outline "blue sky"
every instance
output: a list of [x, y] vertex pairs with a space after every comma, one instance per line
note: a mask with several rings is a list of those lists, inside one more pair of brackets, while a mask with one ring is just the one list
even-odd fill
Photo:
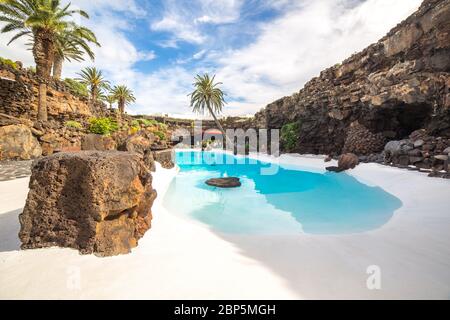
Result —
[[[248, 115], [256, 112], [270, 102], [299, 90], [305, 83], [325, 68], [341, 61], [353, 53], [378, 40], [394, 26], [418, 8], [421, 0], [193, 0], [71, 0], [72, 4], [88, 11], [92, 18], [76, 21], [93, 28], [103, 46], [96, 49], [96, 62], [66, 63], [63, 72], [66, 77], [74, 77], [81, 67], [95, 65], [102, 69], [113, 84], [126, 84], [135, 91], [137, 102], [127, 110], [134, 114], [152, 114], [161, 113], [192, 118], [187, 94], [191, 92], [194, 74], [207, 72], [217, 74], [217, 79], [222, 82], [228, 100], [223, 115]], [[8, 36], [0, 35], [0, 55], [23, 61], [27, 65], [34, 64], [22, 41], [6, 47]]]

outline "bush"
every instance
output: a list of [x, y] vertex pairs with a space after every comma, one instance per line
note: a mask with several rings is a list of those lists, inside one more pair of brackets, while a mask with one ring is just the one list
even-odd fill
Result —
[[166, 130], [168, 129], [168, 125], [163, 123], [157, 123], [157, 124], [160, 129], [161, 130], [167, 131]]
[[12, 60], [0, 57], [0, 63], [11, 67], [16, 70], [20, 69], [19, 68], [17, 64], [13, 61]]
[[104, 135], [108, 135], [113, 132], [117, 131], [119, 127], [116, 121], [110, 118], [92, 118], [90, 121], [89, 131], [92, 133]]
[[155, 131], [154, 134], [158, 137], [159, 137], [160, 140], [165, 140], [166, 138], [166, 134], [164, 132], [160, 131]]
[[83, 128], [82, 124], [76, 121], [66, 121], [65, 124], [66, 127], [72, 128], [81, 129]]
[[291, 151], [296, 147], [297, 141], [299, 137], [298, 134], [301, 127], [301, 123], [298, 121], [296, 122], [287, 124], [282, 127], [281, 132], [281, 141], [282, 145], [286, 151]]
[[68, 78], [67, 77], [64, 81], [66, 85], [69, 89], [70, 91], [79, 96], [86, 97], [90, 96], [89, 95], [89, 92], [87, 86], [84, 84], [76, 80]]
[[131, 135], [133, 135], [139, 132], [141, 128], [139, 125], [133, 125], [132, 123], [132, 125], [129, 129]]
[[146, 119], [143, 118], [134, 120], [135, 121], [140, 125], [141, 124], [145, 126], [145, 127], [154, 126], [155, 126], [159, 123], [155, 120], [151, 119]]

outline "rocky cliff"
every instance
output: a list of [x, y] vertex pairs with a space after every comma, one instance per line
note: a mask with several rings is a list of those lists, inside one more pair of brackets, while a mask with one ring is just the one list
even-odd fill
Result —
[[297, 122], [299, 130], [296, 145], [293, 151], [303, 153], [326, 154], [340, 154], [343, 150], [360, 154], [370, 154], [382, 151], [386, 141], [405, 138], [415, 130], [425, 128], [430, 135], [450, 137], [450, 0], [425, 0], [418, 11], [394, 28], [381, 40], [339, 64], [323, 71], [320, 76], [311, 80], [297, 93], [274, 102], [254, 116], [257, 126], [262, 128], [279, 129], [290, 123]]
[[[33, 72], [22, 68], [15, 69], [11, 66], [0, 63], [0, 113], [16, 117], [29, 119], [34, 121], [37, 117], [38, 101], [38, 84], [36, 76]], [[71, 92], [64, 82], [52, 79], [49, 83], [47, 97], [49, 119], [59, 121], [79, 119], [87, 118], [103, 114], [107, 108], [101, 102], [92, 107], [87, 98], [78, 96]]]

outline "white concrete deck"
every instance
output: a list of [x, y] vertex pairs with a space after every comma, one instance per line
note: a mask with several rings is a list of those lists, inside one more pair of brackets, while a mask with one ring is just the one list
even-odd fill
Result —
[[[371, 164], [363, 164], [348, 173], [364, 183], [379, 186], [402, 200], [403, 205], [383, 228], [360, 234], [333, 236], [309, 235], [265, 237], [261, 236], [233, 236], [214, 233], [206, 226], [168, 212], [161, 206], [163, 194], [177, 170], [158, 169], [153, 184], [160, 194], [153, 208], [154, 218], [152, 228], [130, 255], [108, 258], [78, 255], [78, 251], [56, 248], [20, 251], [18, 237], [19, 225], [17, 217], [26, 202], [28, 178], [0, 183], [0, 298], [63, 299], [120, 299], [124, 298], [143, 299], [335, 299], [340, 298], [373, 299], [426, 298], [450, 299], [450, 180], [430, 178], [419, 173]], [[323, 171], [326, 165], [322, 158], [291, 155], [284, 155], [279, 160], [282, 166], [300, 165], [308, 170]], [[367, 268], [372, 265], [380, 266], [381, 274], [381, 290], [367, 290]], [[263, 157], [267, 161], [278, 161], [270, 157]]]

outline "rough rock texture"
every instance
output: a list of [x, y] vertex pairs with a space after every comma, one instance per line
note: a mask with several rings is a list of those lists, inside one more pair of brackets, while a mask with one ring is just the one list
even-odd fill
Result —
[[151, 226], [151, 208], [157, 192], [152, 189], [152, 177], [143, 165], [138, 155], [132, 153], [112, 151], [106, 152], [87, 151], [75, 153], [60, 153], [38, 160], [33, 164], [30, 190], [24, 211], [20, 216], [21, 229], [19, 235], [23, 249], [29, 249], [56, 246], [78, 249], [82, 254], [95, 254], [101, 256], [107, 256], [129, 253], [132, 248], [137, 246], [138, 241]]
[[347, 153], [340, 156], [339, 155], [338, 162], [338, 166], [336, 167], [333, 166], [325, 168], [329, 171], [336, 172], [342, 172], [350, 169], [354, 169], [359, 163], [359, 158], [355, 154], [349, 153]]
[[242, 185], [239, 178], [235, 177], [228, 177], [226, 178], [215, 178], [207, 180], [206, 183], [207, 185], [222, 188], [234, 188], [239, 187]]
[[154, 135], [149, 133], [143, 132], [139, 132], [141, 133], [127, 137], [123, 143], [119, 146], [119, 150], [124, 151], [134, 152], [140, 155], [142, 159], [144, 164], [147, 168], [149, 170], [154, 172], [156, 169], [154, 157], [152, 152], [151, 147], [154, 141]]
[[269, 105], [255, 116], [254, 122], [261, 128], [280, 129], [283, 125], [299, 121], [300, 125], [297, 144], [293, 152], [321, 154], [341, 154], [348, 136], [352, 134], [350, 124], [357, 121], [373, 134], [380, 134], [390, 140], [404, 138], [417, 129], [425, 128], [434, 136], [450, 137], [450, 0], [425, 0], [418, 11], [397, 26], [378, 42], [351, 57], [340, 64], [325, 70], [316, 78], [307, 83], [302, 90], [292, 96], [283, 98]]
[[83, 135], [81, 142], [81, 149], [87, 151], [92, 150], [101, 151], [105, 151], [114, 150], [117, 148], [116, 143], [110, 136], [106, 136], [95, 134], [88, 134], [84, 136]]
[[42, 153], [42, 149], [37, 140], [32, 134], [29, 127], [20, 123], [19, 125], [12, 125], [0, 127], [0, 160], [9, 159], [17, 159], [26, 160], [33, 159], [39, 157]]
[[342, 153], [352, 153], [360, 155], [368, 155], [380, 152], [383, 150], [386, 142], [386, 137], [383, 136], [383, 134], [375, 134], [371, 132], [366, 128], [362, 125], [357, 122], [353, 122], [350, 126], [348, 130], [343, 150]]
[[[32, 72], [25, 69], [14, 69], [7, 65], [0, 63], [0, 113], [7, 114], [16, 117], [26, 117], [32, 120], [36, 120], [37, 116], [38, 100], [38, 83], [36, 75]], [[99, 103], [92, 106], [88, 99], [89, 98], [76, 96], [62, 81], [54, 80], [49, 82], [47, 98], [49, 119], [59, 120], [61, 121], [65, 120], [84, 119], [94, 116], [99, 116], [103, 115], [107, 112], [106, 107], [103, 103]]]
[[410, 135], [408, 139], [388, 142], [384, 149], [384, 160], [386, 164], [402, 167], [413, 166], [422, 170], [427, 170], [436, 172], [441, 171], [446, 172], [450, 172], [449, 164], [450, 148], [450, 138], [435, 137], [430, 135], [424, 130], [417, 130]]
[[161, 164], [163, 168], [167, 169], [171, 169], [175, 166], [174, 161], [174, 150], [172, 149], [166, 149], [168, 150], [153, 151], [153, 156], [155, 161], [159, 162]]

